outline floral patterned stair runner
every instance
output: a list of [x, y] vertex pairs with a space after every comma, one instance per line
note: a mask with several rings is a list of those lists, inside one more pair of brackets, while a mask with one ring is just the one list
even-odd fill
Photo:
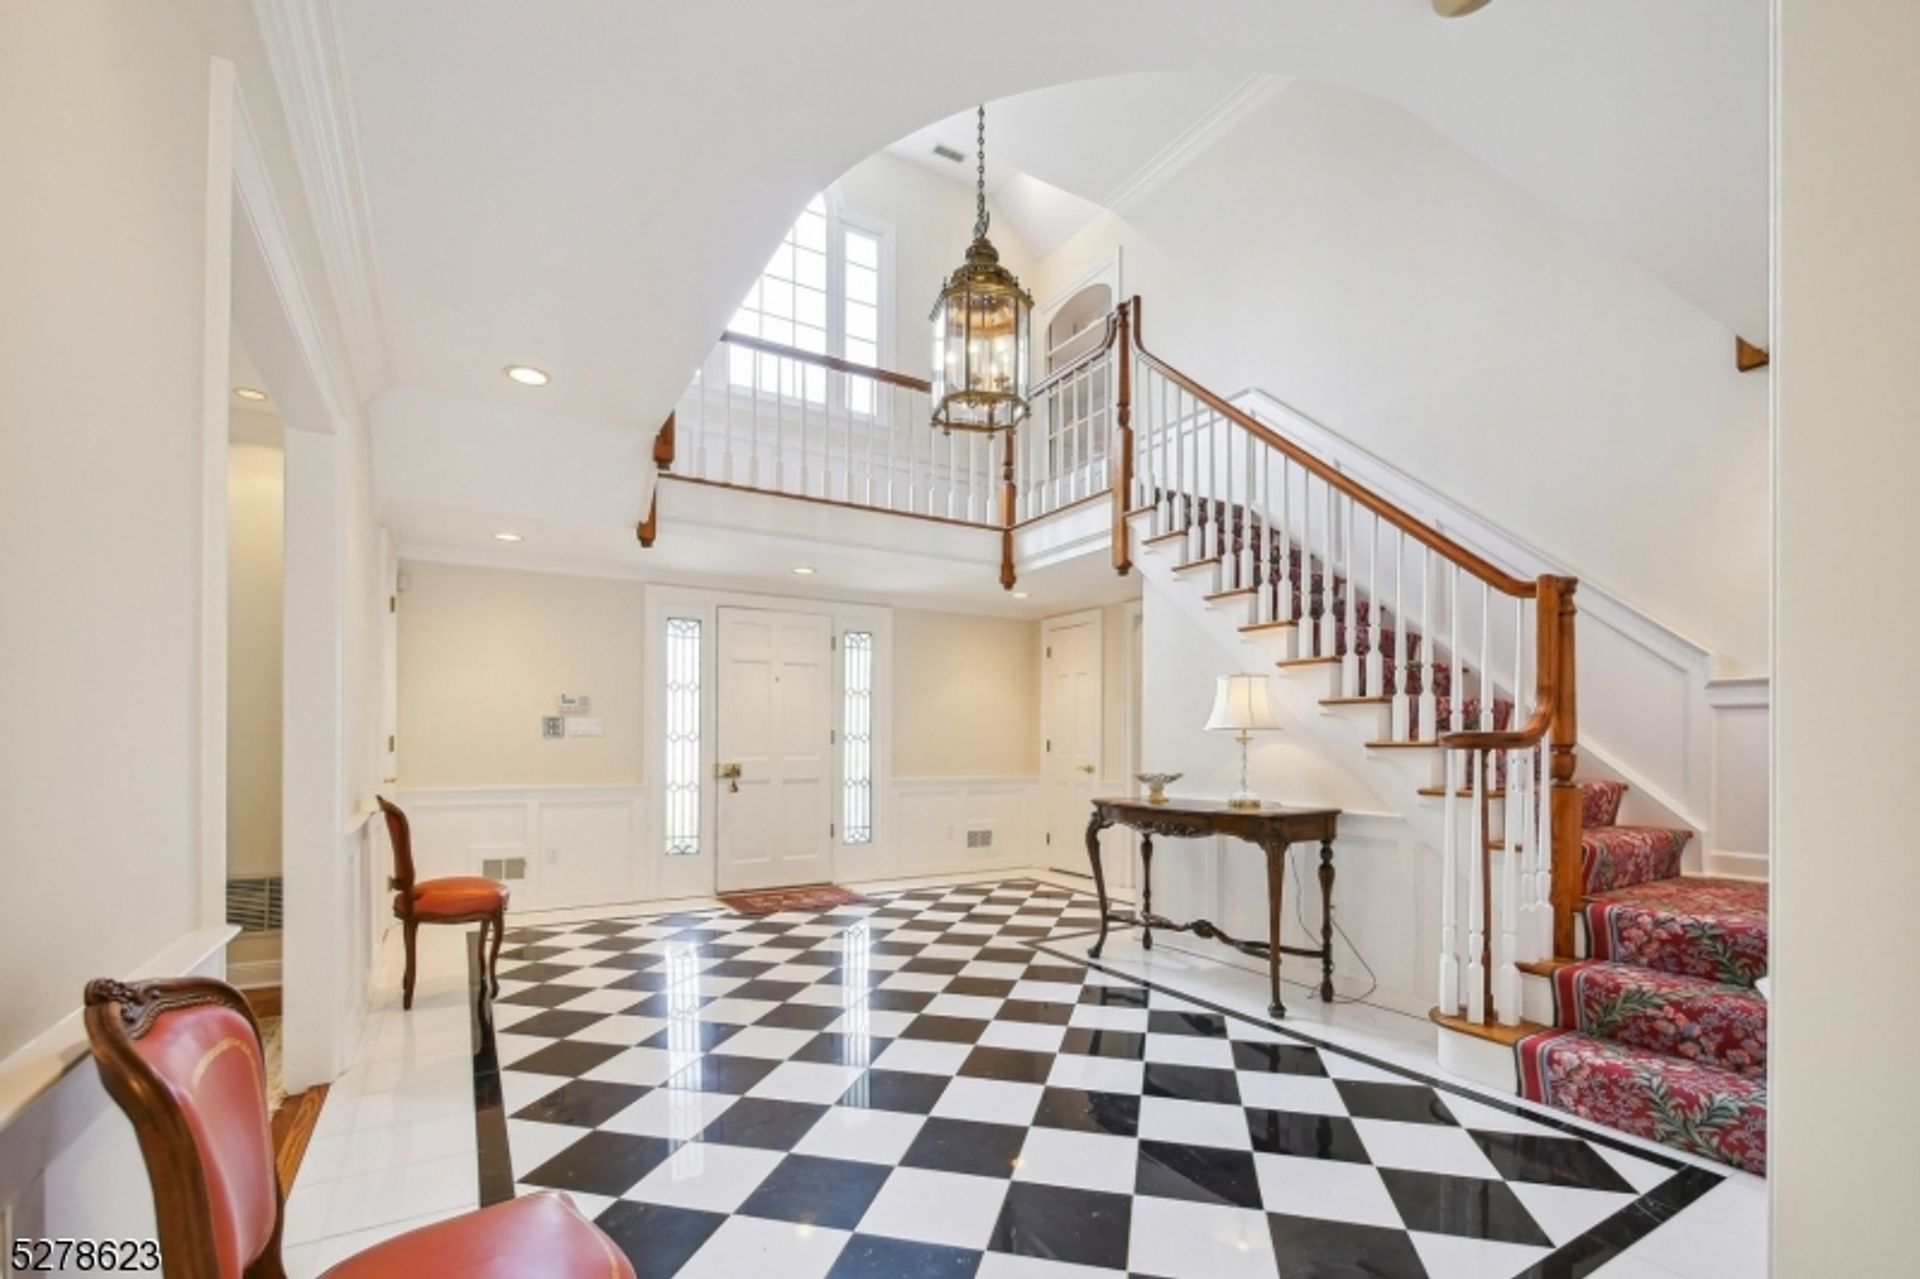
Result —
[[1733, 880], [1699, 878], [1668, 878], [1600, 894], [1587, 903], [1585, 915], [1592, 957], [1664, 972], [1750, 987], [1768, 968], [1767, 884]]
[[1516, 1045], [1523, 1096], [1592, 1121], [1757, 1174], [1765, 1174], [1767, 1105], [1765, 1080], [1563, 1028], [1526, 1037]]
[[1591, 959], [1563, 967], [1554, 974], [1556, 1025], [1604, 1039], [1724, 1069], [1748, 1078], [1765, 1080], [1767, 1055], [1767, 1004], [1753, 989]]

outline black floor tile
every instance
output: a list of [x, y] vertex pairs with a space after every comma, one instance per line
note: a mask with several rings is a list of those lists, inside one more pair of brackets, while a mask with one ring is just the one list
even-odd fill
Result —
[[557, 1075], [577, 1078], [625, 1050], [618, 1045], [579, 1040], [559, 1040], [515, 1061], [507, 1068], [518, 1072]]
[[1280, 1214], [1267, 1214], [1279, 1273], [1289, 1279], [1427, 1279], [1427, 1272], [1405, 1230]]
[[900, 1032], [900, 1038], [964, 1044], [974, 1044], [990, 1023], [984, 1020], [921, 1013]]
[[985, 1047], [975, 1047], [957, 1072], [963, 1076], [1009, 1082], [1044, 1084], [1052, 1069], [1054, 1054], [1016, 1049]]
[[829, 1064], [868, 1067], [892, 1041], [885, 1038], [839, 1032], [822, 1032], [790, 1056], [789, 1060]]
[[948, 1077], [900, 1071], [870, 1069], [857, 1078], [838, 1103], [842, 1106], [920, 1114], [929, 1114], [949, 1083]]
[[1148, 1029], [1150, 1033], [1184, 1035], [1208, 1038], [1224, 1038], [1227, 1034], [1226, 1018], [1218, 1014], [1203, 1012], [1157, 1010], [1149, 1012]]
[[595, 1130], [519, 1179], [531, 1185], [610, 1196], [622, 1195], [669, 1156], [677, 1144], [662, 1138], [635, 1136]]
[[845, 1246], [825, 1279], [971, 1279], [981, 1263], [982, 1253], [972, 1250], [855, 1233]]
[[595, 1220], [627, 1257], [638, 1279], [671, 1279], [727, 1219], [727, 1215], [624, 1200], [612, 1204]]
[[1245, 1112], [1253, 1150], [1263, 1153], [1358, 1163], [1370, 1162], [1368, 1154], [1351, 1120], [1342, 1117], [1248, 1107]]
[[1506, 1180], [1628, 1194], [1634, 1193], [1634, 1187], [1585, 1142], [1577, 1139], [1543, 1135], [1472, 1131], [1468, 1134]]
[[[934, 995], [928, 992], [900, 990], [876, 990], [869, 991], [865, 997], [864, 1002], [868, 1008], [877, 1011], [908, 1012], [918, 1013], [933, 1001]], [[887, 974], [876, 974], [883, 978]]]
[[1240, 1100], [1237, 1076], [1231, 1070], [1162, 1063], [1146, 1063], [1144, 1074], [1143, 1095], [1222, 1104], [1238, 1104]]
[[576, 1079], [554, 1090], [515, 1114], [514, 1118], [589, 1128], [596, 1128], [641, 1098], [650, 1090], [645, 1087]]
[[1060, 1052], [1127, 1060], [1144, 1060], [1147, 1039], [1143, 1033], [1081, 1027], [1069, 1027], [1063, 1039]]
[[1408, 1229], [1551, 1248], [1552, 1241], [1532, 1218], [1514, 1192], [1503, 1181], [1383, 1168], [1379, 1172]]
[[1248, 1208], [1263, 1207], [1253, 1156], [1247, 1152], [1143, 1139], [1139, 1144], [1135, 1191], [1139, 1194]]
[[1326, 1071], [1318, 1051], [1312, 1048], [1294, 1045], [1241, 1042], [1236, 1041], [1231, 1046], [1235, 1067], [1242, 1071], [1325, 1077]]
[[1031, 1183], [1014, 1183], [1009, 1189], [988, 1246], [992, 1251], [1050, 1259], [1073, 1264], [1124, 1270], [1128, 1261], [1131, 1215], [1131, 1196]]
[[1141, 1100], [1137, 1095], [1100, 1092], [1049, 1086], [1044, 1092], [1033, 1122], [1035, 1126], [1126, 1136], [1137, 1136]]
[[[543, 984], [532, 986], [497, 997], [495, 1003], [552, 1008], [587, 993], [587, 988], [571, 985]], [[503, 981], [507, 979], [510, 975], [503, 975]]]
[[740, 1214], [849, 1231], [858, 1224], [892, 1170], [882, 1165], [790, 1154], [768, 1175], [739, 1209]]
[[[755, 1025], [791, 1029], [821, 1030], [846, 1014], [844, 1009], [822, 1005], [782, 1002], [779, 1006], [756, 1020]], [[772, 996], [757, 994], [746, 994], [744, 986], [729, 997], [768, 998]], [[772, 985], [776, 983], [750, 983], [750, 985]], [[779, 996], [783, 1001], [788, 996]]]
[[1097, 986], [1089, 985], [1082, 989], [1079, 1002], [1083, 1004], [1106, 1007], [1148, 1008], [1149, 993], [1146, 989], [1128, 986]]
[[925, 1123], [901, 1161], [902, 1166], [937, 1169], [943, 1171], [1004, 1178], [1010, 1178], [1028, 1130], [1024, 1127], [955, 1119], [932, 1118]]
[[1009, 979], [978, 977], [958, 977], [948, 983], [943, 993], [958, 995], [993, 998], [1005, 998], [1011, 991], [1016, 982]]
[[501, 1029], [509, 1034], [562, 1039], [601, 1021], [607, 1014], [579, 1011], [548, 1010]]
[[1004, 1002], [998, 1011], [995, 1020], [1001, 1021], [1064, 1026], [1069, 1024], [1075, 1004], [1011, 999]]
[[1411, 1082], [1407, 1084], [1339, 1080], [1334, 1083], [1352, 1117], [1415, 1123], [1455, 1125], [1456, 1121], [1435, 1090], [1425, 1085]]
[[782, 1101], [765, 1098], [743, 1097], [724, 1111], [697, 1136], [700, 1141], [728, 1145], [788, 1151], [806, 1134], [826, 1111], [826, 1106]]
[[675, 1089], [742, 1095], [778, 1066], [775, 1060], [710, 1054], [696, 1059], [669, 1079], [664, 1086]]
[[719, 1047], [742, 1027], [733, 1024], [690, 1020], [680, 1016], [642, 1042], [640, 1046], [658, 1049], [671, 1049], [677, 1052], [710, 1052]]

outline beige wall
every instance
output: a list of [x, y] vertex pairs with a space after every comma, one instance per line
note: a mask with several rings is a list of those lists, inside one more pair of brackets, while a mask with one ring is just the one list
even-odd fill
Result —
[[1920, 969], [1920, 930], [1914, 927], [1920, 868], [1912, 849], [1911, 787], [1920, 767], [1912, 717], [1920, 701], [1910, 648], [1920, 623], [1920, 544], [1914, 537], [1913, 477], [1920, 468], [1914, 406], [1920, 402], [1920, 222], [1920, 98], [1912, 70], [1920, 60], [1920, 7], [1907, 0], [1835, 5], [1831, 0], [1778, 0], [1778, 41], [1774, 494], [1775, 500], [1772, 971], [1769, 1162], [1774, 1276], [1888, 1276], [1914, 1272], [1910, 1227], [1920, 1111], [1885, 1102], [1920, 1049], [1920, 1032], [1903, 996]]
[[[399, 774], [403, 787], [638, 785], [642, 780], [643, 588], [637, 582], [405, 561], [399, 603]], [[540, 735], [541, 717], [554, 714], [560, 693], [590, 695], [593, 716], [603, 721], [604, 736], [545, 740]]]
[[914, 610], [896, 610], [894, 621], [894, 773], [897, 778], [1035, 776], [1039, 772], [1039, 626], [1033, 621]]
[[[228, 496], [229, 598], [228, 625], [227, 776], [228, 876], [277, 874], [281, 867], [282, 660], [284, 455], [279, 443], [236, 439], [229, 452]], [[278, 437], [278, 424], [273, 422], [263, 436]]]

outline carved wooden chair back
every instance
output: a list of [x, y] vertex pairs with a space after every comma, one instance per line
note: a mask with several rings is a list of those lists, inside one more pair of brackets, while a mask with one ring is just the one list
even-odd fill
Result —
[[242, 995], [228, 984], [208, 978], [171, 978], [129, 983], [99, 978], [86, 986], [84, 1018], [92, 1049], [106, 1091], [133, 1122], [152, 1186], [162, 1262], [166, 1279], [258, 1279], [281, 1274], [280, 1251], [283, 1205], [276, 1175], [266, 1097], [265, 1065], [258, 1026]]

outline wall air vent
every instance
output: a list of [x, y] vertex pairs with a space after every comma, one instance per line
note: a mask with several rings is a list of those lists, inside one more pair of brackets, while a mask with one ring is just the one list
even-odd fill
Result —
[[521, 881], [526, 877], [526, 856], [511, 856], [509, 857], [488, 857], [481, 859], [481, 873], [484, 877], [504, 882]]
[[280, 930], [283, 925], [283, 877], [276, 875], [229, 878], [226, 886], [226, 921], [241, 928], [243, 932], [263, 932]]
[[944, 144], [936, 144], [933, 148], [933, 155], [953, 163], [963, 163], [966, 157], [964, 153]]
[[966, 848], [971, 849], [978, 849], [991, 848], [993, 843], [993, 830], [989, 828], [971, 828], [966, 831]]

